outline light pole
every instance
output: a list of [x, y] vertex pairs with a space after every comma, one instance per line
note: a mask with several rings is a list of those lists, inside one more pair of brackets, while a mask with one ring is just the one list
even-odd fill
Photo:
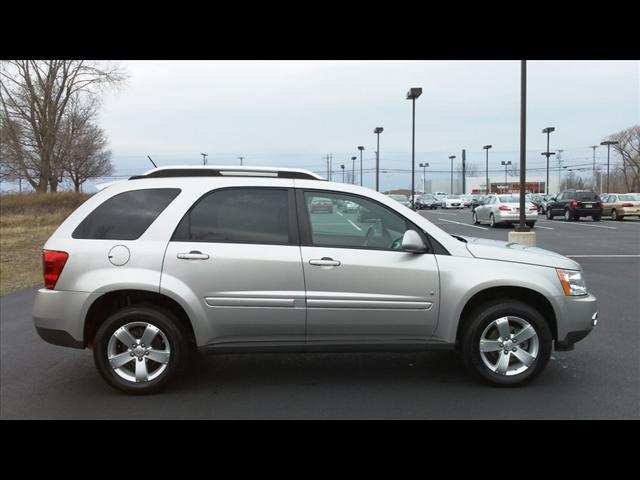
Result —
[[346, 165], [342, 164], [340, 166], [342, 170], [342, 183], [345, 183], [345, 166]]
[[203, 153], [199, 154], [203, 156], [203, 165], [206, 165], [207, 164], [206, 157], [209, 155], [205, 153]]
[[547, 147], [546, 152], [543, 152], [542, 155], [546, 156], [546, 175], [545, 194], [549, 194], [549, 156], [556, 154], [549, 151], [550, 132], [556, 131], [554, 127], [547, 127], [542, 130], [542, 133], [547, 133]]
[[510, 164], [511, 166], [511, 161], [501, 161], [501, 165], [504, 165], [505, 167], [505, 189], [507, 186], [507, 168]]
[[610, 157], [610, 146], [612, 145], [616, 145], [620, 142], [616, 141], [604, 141], [599, 145], [606, 145], [607, 147], [607, 183], [606, 181], [607, 190], [608, 191], [604, 193], [609, 193], [609, 179]]
[[450, 194], [452, 195], [454, 194], [453, 189], [453, 159], [455, 159], [457, 157], [454, 155], [447, 157], [450, 159], [451, 163], [451, 177]]
[[526, 82], [526, 60], [521, 60], [521, 98], [520, 121], [520, 166], [519, 213], [519, 226], [514, 230], [517, 232], [530, 232], [526, 224], [525, 209], [526, 181]]
[[379, 139], [380, 135], [383, 131], [383, 127], [376, 127], [374, 130], [374, 134], [378, 135], [377, 136], [377, 140], [376, 161], [376, 191], [379, 191], [379, 159], [380, 161], [379, 152]]
[[489, 186], [488, 167], [488, 157], [489, 149], [492, 148], [492, 145], [486, 145], [482, 148], [486, 150], [486, 193], [488, 196], [489, 192]]
[[359, 146], [357, 147], [360, 152], [360, 186], [364, 185], [363, 184], [363, 179], [362, 160], [362, 153], [365, 148], [364, 146]]
[[593, 160], [592, 177], [592, 181], [594, 192], [597, 188], [596, 183], [596, 153], [597, 145], [594, 145], [589, 147], [593, 149]]
[[423, 168], [423, 194], [426, 193], [426, 168], [429, 167], [429, 163], [420, 163], [419, 166]]
[[355, 184], [355, 161], [357, 158], [358, 157], [355, 156], [351, 157], [352, 163], [352, 184]]
[[244, 165], [243, 164], [243, 159], [246, 157], [240, 156], [238, 158], [240, 161], [240, 166]]
[[406, 97], [408, 100], [412, 100], [412, 177], [411, 200], [411, 208], [415, 210], [414, 198], [415, 192], [415, 101], [422, 93], [422, 88], [411, 88], [408, 92]]

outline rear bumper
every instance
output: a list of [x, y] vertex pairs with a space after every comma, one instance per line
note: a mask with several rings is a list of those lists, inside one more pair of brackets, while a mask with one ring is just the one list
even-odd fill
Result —
[[[507, 222], [514, 223], [519, 222], [520, 216], [519, 218], [519, 213], [510, 213], [506, 212], [504, 213], [499, 213], [495, 215], [496, 222]], [[536, 211], [533, 213], [529, 213], [525, 214], [526, 221], [537, 221], [539, 217]]]
[[593, 209], [577, 208], [572, 211], [572, 212], [574, 216], [601, 216], [602, 214], [602, 209], [592, 208]]
[[36, 295], [32, 312], [33, 321], [38, 334], [47, 342], [52, 344], [76, 348], [84, 348], [84, 322], [89, 307], [100, 294], [95, 294], [83, 292], [64, 291], [40, 289]]

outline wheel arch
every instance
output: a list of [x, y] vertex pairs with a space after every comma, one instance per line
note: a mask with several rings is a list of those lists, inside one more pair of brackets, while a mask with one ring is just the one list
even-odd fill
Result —
[[149, 303], [166, 309], [173, 313], [178, 320], [178, 325], [186, 336], [190, 349], [195, 349], [196, 343], [194, 331], [190, 317], [182, 306], [175, 300], [158, 292], [135, 289], [121, 289], [108, 292], [95, 299], [89, 308], [85, 317], [83, 336], [83, 341], [86, 346], [91, 346], [98, 328], [110, 315], [123, 307], [138, 304]]
[[472, 297], [467, 300], [458, 320], [458, 324], [456, 334], [456, 343], [458, 343], [466, 326], [471, 319], [470, 314], [473, 310], [484, 303], [494, 300], [501, 299], [508, 299], [521, 301], [538, 310], [549, 325], [554, 341], [558, 338], [557, 320], [555, 311], [550, 301], [541, 293], [530, 288], [518, 286], [495, 286], [476, 292]]

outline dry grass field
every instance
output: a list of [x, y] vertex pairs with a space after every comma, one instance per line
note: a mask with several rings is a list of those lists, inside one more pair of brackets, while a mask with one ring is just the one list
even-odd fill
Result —
[[33, 193], [0, 195], [0, 295], [42, 284], [42, 248], [47, 239], [66, 217], [91, 195], [71, 192], [41, 194]]

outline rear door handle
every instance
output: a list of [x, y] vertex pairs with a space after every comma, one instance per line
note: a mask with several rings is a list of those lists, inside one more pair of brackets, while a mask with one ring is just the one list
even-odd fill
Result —
[[177, 256], [178, 259], [195, 260], [206, 260], [210, 258], [208, 254], [200, 252], [201, 251], [191, 251], [188, 253], [178, 253]]
[[310, 265], [321, 266], [340, 266], [341, 262], [328, 257], [324, 257], [321, 259], [313, 259], [309, 260]]

